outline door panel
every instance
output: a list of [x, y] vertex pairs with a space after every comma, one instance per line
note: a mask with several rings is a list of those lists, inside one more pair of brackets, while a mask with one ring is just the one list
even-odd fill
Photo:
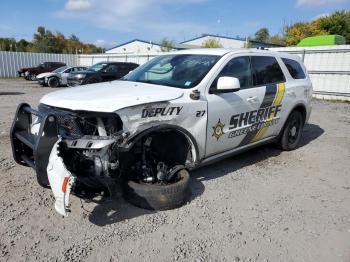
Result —
[[283, 105], [285, 96], [285, 83], [276, 83], [268, 84], [271, 82], [285, 79], [282, 71], [278, 71], [278, 64], [275, 58], [271, 57], [261, 58], [257, 57], [248, 61], [257, 61], [256, 66], [251, 65], [250, 81], [247, 77], [247, 71], [241, 68], [246, 65], [240, 62], [239, 67], [237, 65], [232, 66], [232, 62], [245, 57], [236, 57], [227, 63], [214, 82], [221, 76], [230, 76], [238, 78], [243, 88], [237, 92], [221, 94], [207, 94], [208, 106], [208, 115], [207, 138], [206, 157], [253, 143], [270, 136], [278, 134], [281, 124], [280, 118], [286, 110]]
[[258, 109], [262, 102], [264, 95], [265, 87], [257, 87], [259, 88], [254, 88], [242, 90], [236, 92], [221, 94], [212, 94], [208, 95], [208, 115], [207, 138], [206, 156], [212, 155], [232, 149], [240, 145], [245, 135], [238, 135], [238, 131], [252, 126], [253, 118], [249, 119], [249, 115], [247, 113]]

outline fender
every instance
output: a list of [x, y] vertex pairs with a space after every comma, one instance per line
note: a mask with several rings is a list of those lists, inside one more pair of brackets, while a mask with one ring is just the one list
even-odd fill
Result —
[[279, 131], [279, 135], [276, 137], [279, 137], [281, 132], [284, 128], [287, 120], [288, 120], [289, 116], [295, 109], [299, 107], [303, 108], [305, 114], [303, 114], [304, 120], [304, 124], [306, 123], [307, 119], [308, 112], [307, 109], [306, 105], [303, 103], [297, 103], [288, 113], [286, 118], [284, 120], [281, 130]]
[[120, 146], [121, 151], [127, 152], [131, 150], [135, 143], [137, 142], [145, 136], [151, 133], [151, 132], [163, 130], [163, 131], [170, 130], [174, 130], [182, 134], [188, 139], [190, 143], [193, 147], [195, 151], [195, 158], [193, 162], [194, 166], [195, 165], [199, 162], [199, 151], [198, 147], [197, 142], [193, 135], [185, 129], [181, 127], [175, 125], [169, 124], [162, 124], [160, 125], [154, 126], [136, 133], [130, 136], [126, 139], [123, 142]]

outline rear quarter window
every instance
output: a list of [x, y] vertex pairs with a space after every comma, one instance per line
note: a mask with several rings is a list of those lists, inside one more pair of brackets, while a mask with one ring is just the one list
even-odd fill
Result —
[[283, 82], [285, 82], [285, 78], [281, 68], [280, 67], [275, 57], [265, 56], [253, 56], [252, 55], [251, 60], [253, 75], [253, 80], [254, 86], [258, 86], [276, 83]]
[[296, 60], [286, 58], [282, 58], [283, 63], [284, 63], [293, 79], [305, 79], [305, 74], [299, 62], [295, 61]]

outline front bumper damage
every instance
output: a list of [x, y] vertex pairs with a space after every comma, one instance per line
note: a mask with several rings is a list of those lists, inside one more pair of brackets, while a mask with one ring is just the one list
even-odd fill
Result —
[[[69, 194], [75, 180], [73, 176], [65, 167], [62, 159], [58, 153], [58, 145], [61, 140], [58, 133], [57, 117], [53, 114], [40, 112], [33, 109], [27, 104], [23, 103], [18, 106], [13, 124], [11, 130], [11, 142], [14, 158], [17, 163], [22, 165], [31, 167], [36, 171], [38, 182], [41, 186], [48, 187], [50, 186], [55, 198], [55, 208], [58, 213], [66, 217], [69, 205]], [[32, 115], [36, 116], [38, 120], [35, 125], [39, 127], [34, 135], [31, 130], [33, 126]]]
[[[55, 208], [58, 213], [66, 217], [69, 211], [69, 195], [77, 180], [77, 176], [69, 171], [59, 150], [60, 145], [64, 144], [65, 147], [73, 149], [81, 149], [98, 150], [109, 146], [117, 140], [109, 137], [89, 136], [85, 136], [78, 139], [67, 139], [60, 134], [60, 116], [54, 112], [50, 111], [38, 111], [33, 109], [27, 104], [23, 103], [18, 106], [11, 130], [10, 136], [14, 159], [18, 164], [31, 167], [36, 171], [38, 183], [42, 186], [46, 187], [50, 187], [55, 198]], [[36, 116], [36, 120], [33, 121], [32, 115]]]

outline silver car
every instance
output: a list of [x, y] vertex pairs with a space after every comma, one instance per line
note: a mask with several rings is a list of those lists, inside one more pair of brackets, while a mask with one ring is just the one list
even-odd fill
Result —
[[86, 67], [78, 66], [71, 67], [67, 66], [63, 66], [51, 72], [48, 72], [37, 75], [36, 79], [37, 79], [38, 83], [43, 86], [55, 87], [62, 86], [67, 86], [67, 78], [70, 73], [79, 71], [86, 70]]

